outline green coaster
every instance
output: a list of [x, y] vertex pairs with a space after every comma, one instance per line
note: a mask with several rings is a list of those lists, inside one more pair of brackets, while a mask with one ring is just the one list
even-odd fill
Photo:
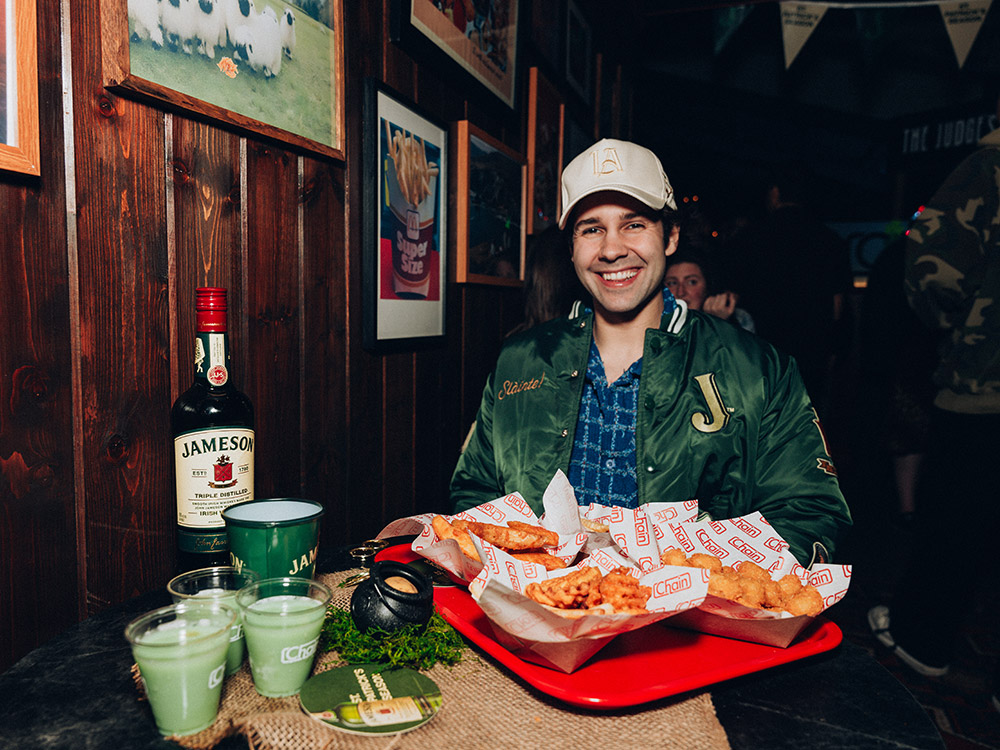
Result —
[[299, 694], [301, 707], [310, 716], [336, 729], [359, 734], [398, 734], [419, 727], [432, 719], [442, 705], [442, 696], [435, 682], [419, 672], [404, 668], [392, 668], [379, 664], [355, 664], [331, 669], [313, 676], [302, 687]]

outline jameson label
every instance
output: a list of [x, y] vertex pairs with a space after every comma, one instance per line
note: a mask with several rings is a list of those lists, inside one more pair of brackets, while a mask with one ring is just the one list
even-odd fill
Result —
[[195, 529], [225, 526], [221, 512], [234, 503], [252, 500], [254, 483], [254, 430], [246, 427], [216, 427], [183, 433], [174, 439], [175, 454], [178, 526]]

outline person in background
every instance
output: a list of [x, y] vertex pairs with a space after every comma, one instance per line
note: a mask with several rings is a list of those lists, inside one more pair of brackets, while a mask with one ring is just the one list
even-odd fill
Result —
[[707, 254], [692, 250], [680, 250], [670, 258], [666, 273], [665, 284], [675, 298], [685, 301], [690, 309], [703, 311], [725, 320], [729, 320], [752, 333], [756, 332], [753, 319], [744, 309], [737, 307], [738, 295], [727, 289], [720, 289], [716, 282], [718, 275]]
[[599, 504], [635, 508], [644, 503], [697, 500], [703, 518], [733, 518], [759, 511], [804, 565], [830, 561], [839, 533], [852, 523], [819, 424], [794, 362], [767, 343], [719, 318], [691, 310], [663, 286], [668, 259], [677, 249], [680, 232], [672, 186], [652, 151], [630, 142], [605, 138], [577, 156], [563, 171], [560, 227], [568, 231], [575, 274], [592, 298], [588, 306], [576, 305], [570, 316], [557, 318], [508, 338], [485, 387], [473, 431], [453, 473], [450, 494], [455, 513], [516, 491], [541, 516], [543, 493], [558, 469], [567, 475], [580, 505]]
[[[920, 213], [909, 233], [906, 250], [905, 287], [910, 306], [925, 326], [944, 335], [933, 380], [938, 389], [930, 415], [930, 434], [918, 499], [915, 533], [910, 562], [889, 604], [879, 604], [868, 611], [868, 623], [875, 637], [912, 670], [929, 677], [946, 675], [955, 653], [964, 619], [977, 603], [977, 591], [996, 587], [987, 567], [996, 555], [995, 531], [1000, 520], [1000, 498], [994, 468], [1000, 447], [1000, 226], [1000, 128], [981, 138], [980, 147], [952, 172]], [[1000, 711], [1000, 674], [994, 676], [992, 703]], [[995, 621], [996, 613], [984, 613]]]
[[809, 393], [821, 417], [825, 416], [832, 372], [837, 357], [846, 355], [849, 348], [851, 327], [846, 301], [853, 284], [847, 244], [816, 217], [807, 204], [807, 188], [813, 181], [803, 165], [789, 164], [776, 169], [765, 182], [766, 215], [737, 234], [730, 249], [734, 285], [742, 305], [753, 317], [758, 335], [795, 358]]
[[560, 316], [568, 315], [574, 302], [587, 297], [575, 274], [569, 250], [562, 232], [558, 227], [552, 226], [540, 233], [528, 237], [523, 291], [524, 305], [524, 320], [507, 335], [513, 334]]

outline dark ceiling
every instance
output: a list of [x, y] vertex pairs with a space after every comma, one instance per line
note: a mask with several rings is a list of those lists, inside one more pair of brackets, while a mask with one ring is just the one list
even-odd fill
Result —
[[[831, 220], [894, 219], [909, 216], [964, 154], [953, 150], [917, 160], [899, 156], [900, 135], [909, 123], [994, 113], [1000, 84], [1000, 7], [991, 8], [964, 63], [960, 68], [937, 3], [850, 2], [848, 8], [831, 5], [789, 68], [785, 67], [779, 2], [771, 0], [737, 4], [720, 0], [618, 0], [618, 27], [611, 42], [638, 76], [633, 96], [633, 138], [657, 150], [680, 193], [700, 193], [722, 210], [753, 200], [762, 173], [774, 164], [792, 159], [806, 163], [815, 173], [819, 205]], [[596, 28], [608, 17], [606, 0], [596, 6]], [[720, 29], [735, 18], [742, 19], [725, 41]]]

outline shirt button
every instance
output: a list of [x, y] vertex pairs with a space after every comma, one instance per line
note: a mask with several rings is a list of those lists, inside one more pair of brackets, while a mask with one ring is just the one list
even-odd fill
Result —
[[651, 410], [655, 408], [655, 402], [652, 396], [647, 396], [644, 400], [644, 405], [646, 409]]
[[662, 345], [661, 341], [657, 338], [651, 339], [650, 346], [651, 350], [655, 353], [659, 353], [661, 351]]
[[579, 376], [579, 371], [577, 370], [573, 370], [570, 376], [571, 378], [575, 378]]
[[561, 433], [561, 437], [567, 437], [568, 435], [568, 429], [563, 429]]
[[649, 464], [646, 468], [646, 472], [649, 473], [653, 473], [655, 470], [654, 466], [650, 465]]
[[586, 325], [585, 321], [582, 321], [578, 324], [580, 329], [584, 329]]
[[610, 469], [615, 467], [615, 460], [613, 459], [607, 459], [605, 463], [606, 467]]

